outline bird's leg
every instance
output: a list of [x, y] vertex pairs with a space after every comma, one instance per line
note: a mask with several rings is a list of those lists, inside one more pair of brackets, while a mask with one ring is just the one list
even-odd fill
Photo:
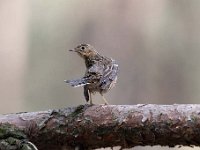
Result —
[[102, 93], [101, 95], [103, 100], [106, 106], [107, 105], [109, 104], [106, 99], [103, 95]]
[[90, 105], [94, 104], [92, 102], [92, 95], [90, 91], [89, 92], [89, 99]]

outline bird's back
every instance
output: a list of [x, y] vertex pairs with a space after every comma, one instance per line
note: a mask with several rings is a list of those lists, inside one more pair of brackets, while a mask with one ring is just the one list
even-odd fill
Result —
[[99, 57], [94, 59], [88, 60], [86, 62], [86, 67], [88, 68], [86, 72], [86, 76], [91, 76], [92, 80], [91, 79], [90, 84], [86, 85], [88, 89], [92, 92], [97, 92], [104, 93], [111, 89], [115, 84], [117, 79], [118, 69], [118, 65], [115, 60], [102, 56], [97, 56]]

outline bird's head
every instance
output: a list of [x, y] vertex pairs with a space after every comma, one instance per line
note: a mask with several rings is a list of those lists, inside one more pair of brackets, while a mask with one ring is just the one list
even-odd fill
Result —
[[89, 58], [98, 54], [94, 47], [88, 44], [81, 44], [79, 45], [75, 48], [71, 50], [68, 51], [70, 51], [77, 52], [81, 57], [85, 58]]

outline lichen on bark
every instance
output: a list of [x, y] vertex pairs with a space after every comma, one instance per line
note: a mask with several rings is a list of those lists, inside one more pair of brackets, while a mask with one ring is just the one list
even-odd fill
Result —
[[36, 146], [32, 143], [28, 141], [27, 137], [23, 130], [22, 130], [18, 128], [14, 125], [7, 123], [3, 124], [0, 124], [0, 149], [3, 150], [37, 150]]

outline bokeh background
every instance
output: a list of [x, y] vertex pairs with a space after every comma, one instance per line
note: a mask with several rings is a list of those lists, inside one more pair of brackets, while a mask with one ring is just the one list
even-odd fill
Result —
[[[119, 79], [116, 87], [106, 94], [107, 100], [112, 104], [127, 104], [150, 103], [163, 104], [186, 103], [200, 103], [200, 0], [194, 0], [106, 0], [83, 0], [28, 0], [0, 0], [0, 106], [0, 113], [12, 113], [26, 111], [34, 111], [73, 106], [85, 103], [81, 88], [74, 89], [65, 84], [62, 80], [69, 79], [75, 79], [81, 77], [85, 71], [84, 61], [77, 55], [66, 50], [73, 48], [80, 43], [89, 43], [95, 47], [101, 54], [112, 57], [118, 61], [120, 68]], [[94, 96], [94, 103], [102, 103], [101, 97], [98, 94]], [[160, 149], [160, 147], [154, 147], [150, 149]], [[142, 146], [134, 149], [143, 149]]]

